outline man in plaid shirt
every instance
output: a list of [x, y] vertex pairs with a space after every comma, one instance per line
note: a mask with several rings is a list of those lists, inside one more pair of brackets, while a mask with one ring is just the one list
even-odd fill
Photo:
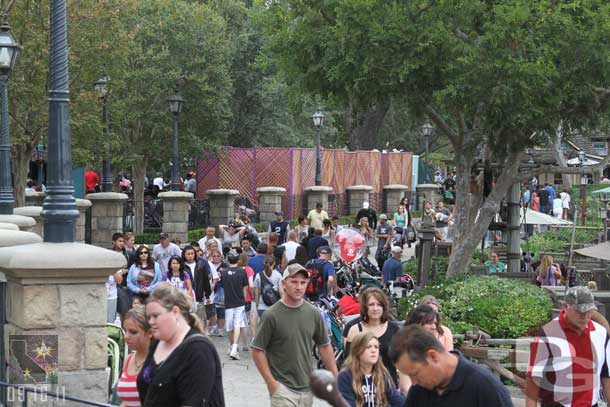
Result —
[[596, 309], [592, 293], [585, 287], [572, 287], [567, 291], [564, 304], [559, 316], [542, 327], [540, 335], [535, 338], [531, 346], [531, 351], [526, 381], [526, 407], [536, 407], [539, 400], [542, 407], [596, 407], [600, 397], [600, 390], [602, 386], [607, 398], [610, 394], [610, 376], [608, 366], [610, 355], [609, 335], [603, 326], [591, 320], [592, 311]]

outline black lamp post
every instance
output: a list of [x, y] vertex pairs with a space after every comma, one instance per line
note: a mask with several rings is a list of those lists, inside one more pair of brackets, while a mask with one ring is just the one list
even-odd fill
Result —
[[316, 162], [315, 185], [320, 186], [322, 185], [321, 170], [321, 160], [322, 160], [321, 156], [320, 135], [321, 127], [323, 126], [325, 117], [321, 111], [317, 111], [312, 117], [313, 123], [317, 130], [316, 149]]
[[0, 28], [0, 113], [1, 117], [0, 122], [1, 139], [0, 146], [0, 214], [12, 214], [14, 206], [14, 197], [12, 185], [11, 152], [9, 125], [8, 94], [8, 81], [10, 73], [14, 67], [20, 50], [20, 48], [15, 39], [8, 24], [7, 15], [3, 13]]
[[112, 177], [110, 169], [110, 163], [109, 159], [110, 155], [109, 150], [109, 124], [107, 106], [107, 102], [109, 91], [110, 78], [106, 76], [99, 79], [95, 84], [95, 89], [98, 94], [99, 99], [102, 101], [103, 111], [102, 115], [103, 123], [103, 132], [104, 154], [102, 175], [101, 182], [103, 192], [112, 192]]
[[586, 154], [584, 150], [580, 150], [578, 156], [579, 161], [581, 168], [581, 222], [583, 226], [586, 224], [586, 215], [587, 217], [586, 208], [586, 193], [587, 179], [585, 174], [585, 170], [584, 168], [586, 160]]
[[429, 147], [430, 137], [432, 134], [434, 129], [432, 125], [427, 121], [422, 127], [422, 131], [424, 136], [425, 144], [425, 170], [424, 175], [425, 179], [425, 183], [430, 183], [429, 172]]
[[184, 105], [184, 101], [178, 92], [177, 86], [175, 92], [175, 94], [167, 99], [170, 111], [174, 114], [173, 133], [173, 146], [172, 165], [171, 188], [172, 191], [179, 191], [180, 189], [178, 147], [178, 117]]
[[45, 224], [44, 231], [44, 241], [53, 243], [74, 242], [75, 238], [75, 221], [79, 215], [74, 196], [74, 187], [72, 179], [71, 138], [70, 128], [69, 105], [68, 47], [67, 40], [67, 17], [66, 0], [51, 0], [50, 25], [49, 72], [49, 89], [48, 93], [49, 107], [48, 132], [48, 168], [46, 197], [43, 204], [42, 217]]

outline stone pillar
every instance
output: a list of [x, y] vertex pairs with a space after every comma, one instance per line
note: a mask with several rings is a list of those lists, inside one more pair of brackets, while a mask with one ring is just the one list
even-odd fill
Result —
[[234, 202], [235, 198], [239, 195], [239, 190], [221, 189], [214, 189], [212, 190], [207, 190], [208, 200], [209, 198], [210, 214], [210, 225], [215, 226], [215, 227], [221, 224], [226, 224], [235, 217]]
[[86, 227], [86, 212], [92, 205], [91, 201], [86, 199], [80, 199], [76, 198], [76, 204], [79, 211], [79, 217], [75, 223], [75, 241], [78, 243], [85, 243]]
[[[417, 184], [417, 198], [423, 200], [432, 202], [434, 208], [436, 204], [442, 199], [438, 192], [438, 185], [434, 184]], [[423, 202], [420, 204], [418, 204], [418, 209], [419, 207], [422, 211], [424, 207]]]
[[307, 205], [305, 214], [307, 214], [310, 210], [315, 209], [317, 203], [322, 203], [324, 210], [328, 211], [328, 195], [333, 191], [332, 187], [324, 186], [310, 186], [305, 189], [307, 197]]
[[157, 194], [163, 203], [163, 215], [162, 232], [168, 233], [170, 237], [177, 239], [184, 243], [188, 243], [188, 224], [190, 208], [190, 204], [194, 197], [193, 193], [178, 191], [171, 191]]
[[92, 205], [91, 214], [91, 244], [99, 247], [111, 248], [112, 244], [112, 234], [123, 231], [123, 219], [124, 205], [128, 198], [125, 194], [110, 192], [102, 192], [87, 194], [86, 199], [90, 201]]
[[45, 199], [46, 195], [44, 192], [26, 192], [25, 195], [25, 206], [38, 206], [42, 207], [44, 199]]
[[31, 217], [14, 214], [12, 215], [0, 215], [0, 223], [11, 223], [16, 225], [22, 231], [31, 231], [36, 224], [36, 221]]
[[31, 229], [31, 231], [42, 237], [44, 230], [44, 226], [43, 221], [41, 216], [42, 206], [27, 206], [21, 207], [14, 208], [13, 215], [19, 215], [29, 217], [34, 219], [35, 225]]
[[409, 189], [408, 185], [396, 184], [391, 184], [383, 186], [384, 192], [384, 212], [388, 213], [388, 214], [396, 212], [398, 209], [399, 204], [402, 199], [404, 195]]
[[286, 193], [286, 189], [281, 187], [260, 187], [256, 189], [258, 195], [260, 218], [260, 222], [270, 222], [275, 220], [275, 212], [282, 210], [282, 196]]
[[363, 207], [364, 202], [370, 202], [370, 193], [373, 189], [373, 187], [368, 185], [354, 185], [346, 188], [347, 193], [348, 197], [348, 214], [355, 216], [359, 210]]
[[[11, 346], [10, 335], [25, 335], [42, 340], [41, 336], [48, 336], [47, 346], [53, 343], [58, 350], [57, 385], [68, 395], [101, 402], [106, 402], [108, 389], [106, 315], [107, 304], [105, 283], [110, 275], [127, 264], [120, 254], [96, 247], [77, 243], [34, 243], [0, 249], [0, 273], [4, 273], [7, 279], [6, 334], [8, 341], [4, 350]], [[54, 385], [48, 385], [49, 390], [55, 390]]]

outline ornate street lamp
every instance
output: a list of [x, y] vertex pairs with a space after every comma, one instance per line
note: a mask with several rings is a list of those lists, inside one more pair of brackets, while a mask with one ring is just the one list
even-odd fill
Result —
[[425, 172], [424, 170], [425, 183], [430, 183], [429, 172], [429, 148], [430, 138], [435, 128], [427, 121], [422, 127], [422, 131], [424, 136], [425, 144]]
[[17, 43], [8, 24], [7, 15], [3, 13], [0, 28], [0, 127], [1, 136], [0, 147], [0, 214], [12, 214], [14, 206], [14, 199], [12, 183], [11, 150], [9, 129], [8, 92], [8, 82], [9, 76], [15, 64], [20, 51], [20, 47]]
[[75, 222], [79, 215], [74, 196], [74, 188], [72, 177], [71, 139], [69, 109], [69, 80], [67, 30], [67, 13], [66, 0], [50, 0], [50, 14], [49, 81], [48, 101], [49, 99], [47, 184], [46, 197], [43, 204], [42, 217], [45, 224], [44, 231], [44, 241], [53, 243], [74, 242], [75, 238]]
[[321, 158], [320, 133], [321, 129], [324, 123], [325, 116], [322, 112], [318, 110], [312, 117], [313, 123], [317, 130], [316, 147], [316, 162], [315, 185], [318, 186], [322, 186], [321, 170], [321, 166], [322, 156]]
[[184, 100], [178, 92], [177, 86], [175, 89], [175, 94], [166, 99], [169, 104], [169, 111], [174, 114], [173, 133], [173, 146], [172, 165], [171, 188], [172, 191], [179, 191], [180, 189], [179, 169], [178, 148], [178, 117], [182, 110], [184, 104]]
[[94, 86], [99, 98], [102, 102], [103, 108], [102, 118], [104, 127], [103, 128], [103, 141], [105, 150], [104, 153], [103, 166], [101, 182], [103, 192], [112, 192], [112, 178], [109, 157], [110, 159], [109, 146], [109, 123], [107, 107], [107, 101], [109, 93], [109, 89], [110, 77], [104, 76], [97, 80]]
[[580, 150], [578, 154], [578, 159], [580, 164], [581, 170], [581, 212], [581, 224], [585, 227], [587, 214], [586, 211], [587, 210], [586, 203], [586, 194], [587, 178], [585, 174], [585, 168], [584, 168], [586, 160], [586, 154], [584, 150]]

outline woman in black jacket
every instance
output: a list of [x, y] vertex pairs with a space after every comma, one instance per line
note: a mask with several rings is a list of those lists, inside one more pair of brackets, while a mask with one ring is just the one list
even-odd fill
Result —
[[211, 286], [210, 282], [211, 271], [208, 261], [204, 258], [197, 256], [197, 252], [193, 246], [185, 246], [182, 252], [182, 256], [186, 271], [190, 274], [196, 306], [195, 312], [202, 321], [205, 329], [207, 326], [207, 321], [209, 318], [206, 313], [206, 305], [211, 305]]

